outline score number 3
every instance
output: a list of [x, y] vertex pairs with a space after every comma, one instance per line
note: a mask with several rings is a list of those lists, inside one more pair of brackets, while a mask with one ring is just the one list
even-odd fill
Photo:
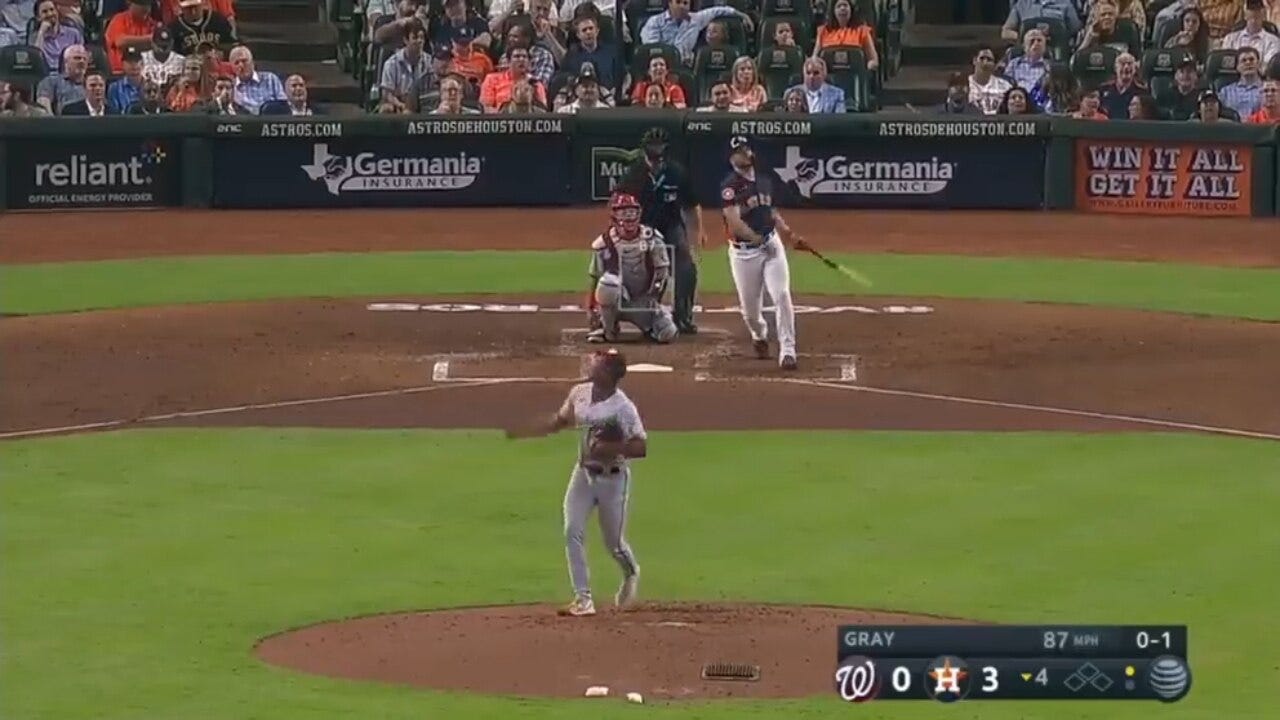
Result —
[[998, 668], [992, 666], [984, 666], [982, 670], [984, 681], [980, 691], [986, 693], [995, 693], [999, 688]]

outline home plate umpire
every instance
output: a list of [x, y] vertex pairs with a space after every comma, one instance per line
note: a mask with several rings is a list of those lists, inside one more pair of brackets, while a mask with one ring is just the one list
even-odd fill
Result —
[[643, 134], [641, 141], [643, 156], [630, 167], [618, 187], [639, 199], [642, 209], [641, 223], [661, 232], [673, 258], [674, 281], [673, 316], [679, 332], [686, 335], [697, 334], [697, 327], [693, 320], [698, 270], [687, 231], [690, 225], [701, 249], [706, 244], [701, 207], [696, 201], [688, 173], [684, 167], [666, 156], [670, 137], [662, 127], [652, 127]]

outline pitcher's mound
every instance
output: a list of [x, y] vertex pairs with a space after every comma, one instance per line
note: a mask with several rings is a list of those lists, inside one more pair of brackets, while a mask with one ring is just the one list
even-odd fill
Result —
[[[635, 691], [652, 700], [727, 697], [781, 698], [833, 694], [838, 626], [848, 624], [920, 624], [958, 621], [925, 616], [831, 607], [731, 604], [642, 604], [624, 611], [615, 610], [603, 598], [597, 599], [598, 616], [581, 618], [559, 617], [551, 605], [506, 606], [381, 615], [320, 624], [265, 638], [256, 653], [267, 662], [327, 676], [401, 683], [433, 688], [518, 696], [581, 697], [589, 686], [609, 686], [611, 698]], [[703, 681], [702, 668], [712, 662], [759, 666], [758, 681]]]

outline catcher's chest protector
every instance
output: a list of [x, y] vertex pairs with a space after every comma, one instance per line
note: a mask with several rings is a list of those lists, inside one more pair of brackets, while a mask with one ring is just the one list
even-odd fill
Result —
[[649, 287], [653, 284], [655, 270], [653, 262], [652, 250], [657, 237], [651, 227], [643, 226], [639, 234], [634, 240], [620, 240], [612, 227], [602, 234], [606, 246], [601, 250], [603, 257], [603, 264], [606, 271], [619, 275], [628, 289], [634, 291]]

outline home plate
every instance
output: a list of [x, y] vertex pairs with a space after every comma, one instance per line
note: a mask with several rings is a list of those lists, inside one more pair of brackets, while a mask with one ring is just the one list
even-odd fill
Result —
[[669, 366], [647, 363], [637, 363], [639, 364], [629, 365], [627, 369], [628, 373], [634, 372], [647, 373], [668, 373], [673, 372], [673, 367]]

